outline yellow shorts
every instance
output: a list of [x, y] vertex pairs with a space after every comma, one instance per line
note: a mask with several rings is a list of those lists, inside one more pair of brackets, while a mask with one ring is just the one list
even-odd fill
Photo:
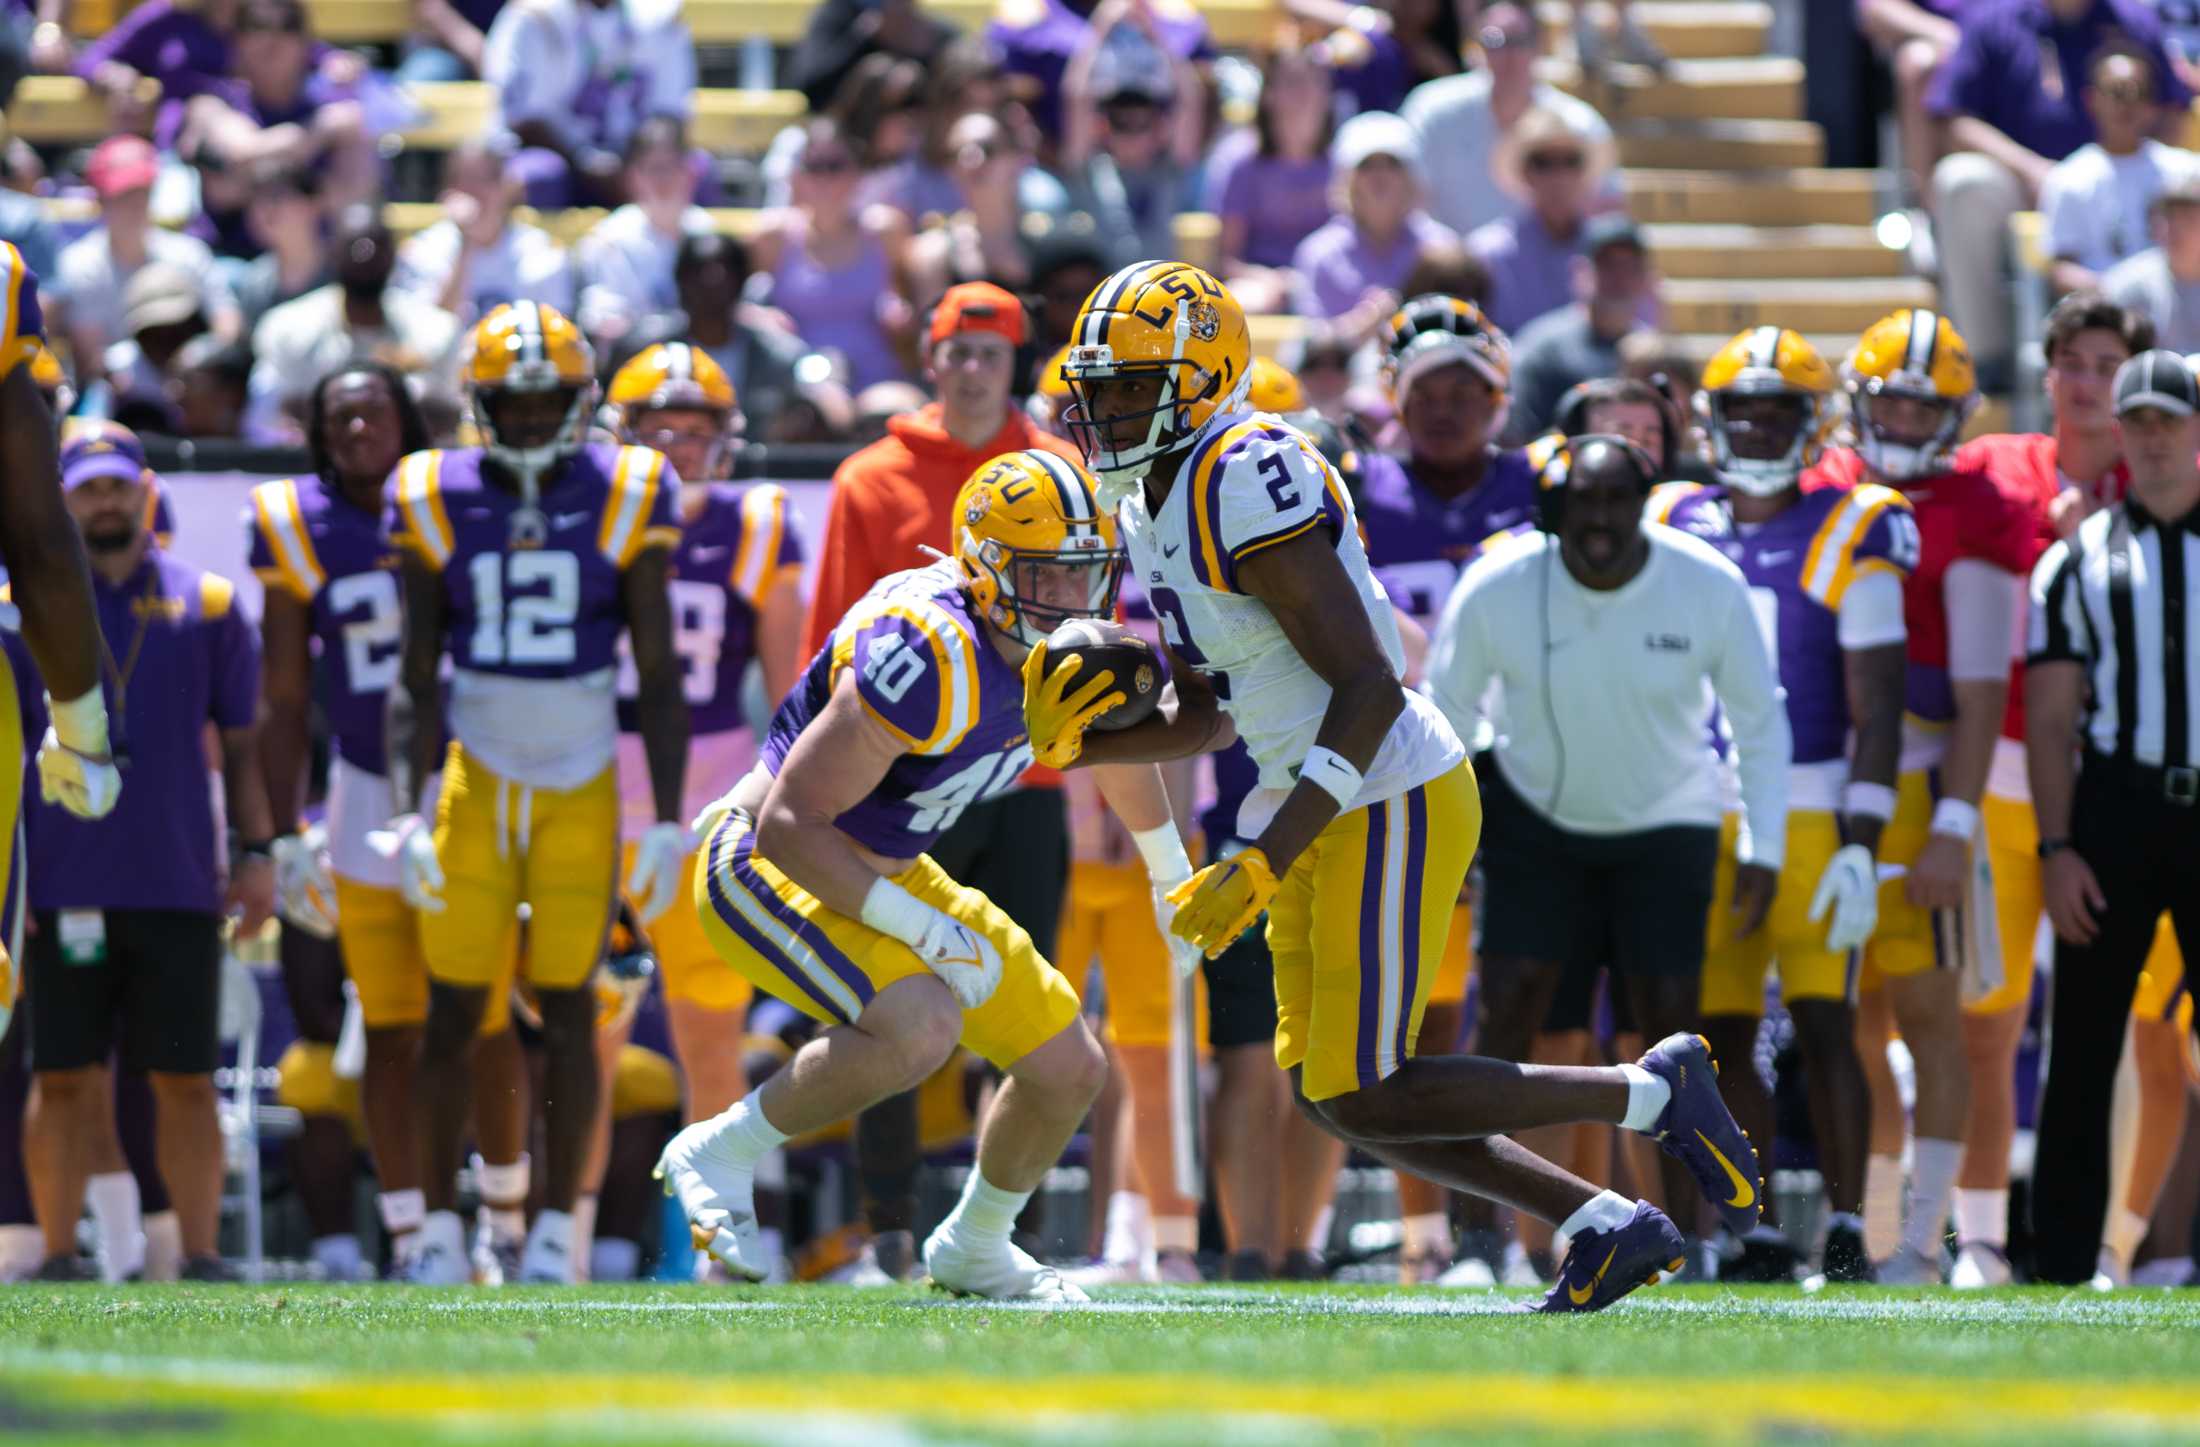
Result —
[[2171, 918], [2166, 912], [2158, 922], [2157, 933], [2135, 993], [2132, 1014], [2143, 1020], [2171, 1020], [2176, 1018], [2181, 999], [2187, 993], [2184, 963], [2172, 926]]
[[0, 658], [0, 890], [5, 892], [3, 929], [0, 939], [0, 1036], [6, 1033], [20, 986], [20, 972], [16, 962], [22, 955], [22, 934], [26, 905], [23, 892], [24, 882], [14, 872], [23, 863], [22, 834], [22, 793], [27, 761], [13, 667]]
[[[337, 875], [338, 938], [345, 967], [359, 997], [364, 1024], [371, 1029], [420, 1026], [428, 1014], [428, 972], [421, 948], [419, 919], [397, 890], [362, 884]], [[509, 982], [516, 968], [516, 937], [508, 937], [502, 951], [507, 963], [501, 985], [490, 992], [480, 1033], [487, 1037], [510, 1027]]]
[[[694, 902], [704, 933], [724, 960], [757, 987], [826, 1024], [851, 1024], [880, 990], [903, 979], [931, 973], [906, 944], [834, 911], [753, 852], [753, 824], [745, 815], [730, 814], [705, 844], [710, 866], [697, 874]], [[1007, 1068], [1075, 1022], [1081, 1008], [1074, 988], [1039, 953], [1028, 935], [981, 893], [956, 883], [928, 856], [921, 856], [893, 879], [912, 894], [988, 938], [1004, 960], [1002, 982], [983, 1006], [965, 1013], [962, 1044], [1000, 1068]]]
[[622, 1046], [614, 1070], [612, 1085], [612, 1118], [617, 1121], [635, 1116], [677, 1113], [682, 1106], [682, 1090], [679, 1072], [670, 1059], [657, 1051], [630, 1042]]
[[1473, 923], [1471, 906], [1463, 902], [1455, 904], [1436, 977], [1431, 990], [1430, 1003], [1460, 1005], [1464, 1003], [1473, 963]]
[[356, 1140], [365, 1140], [365, 1126], [358, 1080], [338, 1077], [333, 1068], [334, 1046], [302, 1040], [293, 1041], [278, 1061], [277, 1101], [309, 1118], [332, 1117], [345, 1121]]
[[[704, 933], [698, 916], [683, 903], [694, 894], [694, 873], [701, 855], [697, 850], [683, 860], [680, 892], [673, 906], [643, 925], [653, 952], [668, 1000], [684, 1000], [704, 1008], [722, 1012], [745, 1011], [754, 995], [750, 983], [726, 964]], [[619, 877], [624, 880], [633, 868], [637, 847], [631, 839], [623, 846]]]
[[1777, 963], [1784, 1000], [1820, 999], [1849, 1000], [1852, 988], [1851, 955], [1825, 949], [1826, 921], [1809, 920], [1811, 899], [1828, 863], [1841, 844], [1837, 818], [1828, 810], [1795, 810], [1788, 815], [1784, 862], [1773, 903], [1764, 925], [1748, 937], [1737, 940], [1732, 910], [1739, 817], [1729, 813], [1723, 822], [1714, 896], [1707, 927], [1706, 952], [1700, 987], [1700, 1011], [1707, 1016], [1757, 1016], [1762, 1013], [1767, 969]]
[[1339, 815], [1288, 870], [1270, 907], [1267, 936], [1274, 964], [1278, 1013], [1275, 1056], [1284, 1070], [1304, 1064], [1300, 1089], [1309, 1100], [1328, 1099], [1376, 1084], [1411, 1058], [1437, 969], [1456, 911], [1458, 894], [1480, 837], [1480, 800], [1471, 766], [1465, 764], [1398, 797]]
[[614, 767], [574, 790], [526, 789], [477, 763], [455, 739], [449, 747], [437, 809], [434, 840], [446, 880], [444, 912], [420, 916], [421, 942], [431, 977], [456, 986], [497, 986], [508, 954], [500, 945], [509, 936], [521, 902], [531, 905], [527, 975], [537, 989], [566, 990], [584, 985], [602, 956], [615, 893], [620, 808]]
[[[1131, 1047], [1167, 1046], [1172, 1038], [1171, 995], [1172, 962], [1154, 916], [1150, 884], [1143, 863], [1073, 862], [1054, 961], [1067, 978], [1079, 981], [1097, 957], [1105, 983], [1108, 1040]], [[1198, 1039], [1205, 1041], [1203, 975], [1193, 978], [1202, 1005]]]
[[[1868, 989], [1878, 977], [1909, 977], [1943, 967], [1934, 912], [1909, 903], [1906, 878], [1895, 878], [1880, 885], [1878, 926], [1865, 948], [1862, 984]], [[1930, 825], [1936, 802], [1926, 771], [1909, 771], [1898, 777], [1896, 810], [1882, 831], [1879, 860], [1883, 864], [1913, 864], [1931, 836]], [[1945, 967], [1956, 968], [1956, 961], [1949, 960]]]

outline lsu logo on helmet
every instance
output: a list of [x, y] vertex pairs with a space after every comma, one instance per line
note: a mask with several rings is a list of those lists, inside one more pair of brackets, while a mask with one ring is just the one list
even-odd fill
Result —
[[[1111, 510], [1161, 457], [1191, 442], [1211, 421], [1243, 407], [1252, 367], [1251, 337], [1241, 306], [1218, 279], [1188, 263], [1155, 260], [1124, 267], [1102, 282], [1086, 301], [1072, 330], [1072, 343], [1060, 369], [1073, 400], [1063, 420], [1101, 486], [1100, 505]], [[1129, 406], [1107, 384], [1154, 378], [1154, 393]]]
[[1045, 450], [1027, 450], [996, 457], [979, 468], [960, 490], [952, 514], [958, 519], [953, 554], [977, 612], [1026, 645], [1035, 644], [1068, 619], [1111, 617], [1125, 559], [1112, 515], [1098, 504], [1095, 485], [1077, 464]]
[[1833, 427], [1834, 371], [1807, 339], [1794, 331], [1765, 324], [1739, 333], [1715, 353], [1705, 367], [1697, 403], [1712, 450], [1712, 463], [1722, 482], [1737, 491], [1755, 496], [1773, 496], [1787, 489], [1817, 460]]
[[[462, 378], [474, 422], [486, 455], [516, 475], [530, 496], [551, 468], [578, 451], [585, 441], [596, 392], [594, 354], [577, 326], [556, 309], [527, 300], [499, 306], [473, 328]], [[514, 398], [545, 393], [563, 394], [567, 404], [554, 420], [515, 417]]]
[[[1963, 337], [1945, 317], [1926, 309], [1902, 309], [1866, 329], [1842, 370], [1850, 423], [1860, 455], [1877, 475], [1896, 482], [1926, 477], [1945, 470], [1964, 423], [1978, 403], [1975, 368]], [[1922, 439], [1890, 436], [1877, 405], [1884, 398], [1902, 398], [1922, 404], [1938, 415], [1938, 420]]]

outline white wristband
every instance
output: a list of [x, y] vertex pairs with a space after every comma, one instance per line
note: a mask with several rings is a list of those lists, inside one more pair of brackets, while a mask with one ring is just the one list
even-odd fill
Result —
[[882, 876], [874, 881], [866, 895], [860, 914], [861, 921], [871, 928], [900, 940], [914, 949], [919, 948], [937, 910], [889, 879]]
[[96, 757], [108, 755], [110, 748], [108, 716], [101, 689], [96, 685], [80, 697], [67, 701], [54, 701], [49, 694], [47, 701], [56, 738], [65, 747], [77, 754]]
[[1361, 771], [1333, 750], [1317, 745], [1309, 753], [1299, 769], [1299, 780], [1314, 784], [1335, 798], [1340, 809], [1350, 808], [1356, 802], [1364, 781]]
[[1132, 831], [1131, 836], [1144, 860], [1149, 879], [1158, 882], [1174, 882], [1190, 877], [1192, 870], [1187, 851], [1174, 823], [1170, 822], [1150, 829]]
[[1856, 781], [1846, 784], [1843, 795], [1843, 813], [1853, 817], [1870, 817], [1884, 822], [1891, 819], [1897, 804], [1896, 790], [1889, 786], [1870, 782]]
[[1978, 806], [1953, 798], [1942, 798], [1936, 805], [1930, 828], [1930, 833], [1953, 837], [1969, 842], [1976, 838], [1980, 817]]

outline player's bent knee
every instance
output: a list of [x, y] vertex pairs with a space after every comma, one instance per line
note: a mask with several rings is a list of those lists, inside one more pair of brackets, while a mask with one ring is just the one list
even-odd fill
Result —
[[44, 1104], [50, 1108], [70, 1109], [82, 1104], [96, 1104], [104, 1098], [106, 1065], [36, 1072], [35, 1079]]
[[921, 983], [932, 987], [910, 992], [888, 1019], [875, 1022], [880, 1028], [871, 1031], [893, 1049], [899, 1062], [897, 1090], [914, 1088], [930, 1077], [948, 1060], [960, 1042], [964, 1027], [963, 1013], [945, 987], [931, 980]]
[[487, 988], [451, 985], [432, 983], [428, 1018], [422, 1030], [422, 1057], [445, 1061], [455, 1060], [472, 1047], [487, 1001]]

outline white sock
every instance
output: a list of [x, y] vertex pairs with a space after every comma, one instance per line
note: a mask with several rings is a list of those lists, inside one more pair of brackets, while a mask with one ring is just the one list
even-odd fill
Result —
[[591, 1279], [582, 1273], [591, 1268], [593, 1259], [592, 1253], [599, 1200], [596, 1194], [582, 1194], [577, 1196], [572, 1214], [571, 1258], [578, 1283]]
[[0, 1226], [0, 1286], [26, 1279], [36, 1271], [45, 1259], [43, 1233], [34, 1225], [17, 1224]]
[[1334, 1225], [1335, 1207], [1333, 1203], [1324, 1207], [1317, 1215], [1304, 1247], [1315, 1254], [1326, 1253]]
[[1648, 1133], [1671, 1100], [1671, 1087], [1666, 1081], [1637, 1065], [1624, 1064], [1617, 1067], [1625, 1078], [1628, 1089], [1626, 1113], [1620, 1124], [1629, 1130]]
[[589, 1278], [596, 1282], [629, 1281], [636, 1279], [640, 1260], [640, 1250], [637, 1243], [619, 1238], [600, 1238], [593, 1242], [589, 1259]]
[[1101, 1257], [1103, 1261], [1111, 1263], [1135, 1263], [1143, 1260], [1154, 1250], [1153, 1227], [1149, 1204], [1142, 1194], [1129, 1191], [1116, 1191], [1110, 1195], [1106, 1216]]
[[538, 1213], [529, 1235], [531, 1241], [555, 1242], [565, 1246], [568, 1261], [572, 1260], [571, 1249], [575, 1233], [575, 1223], [573, 1215], [559, 1211], [546, 1209]]
[[1408, 1256], [1423, 1255], [1450, 1256], [1453, 1244], [1449, 1220], [1445, 1213], [1439, 1211], [1402, 1217], [1403, 1249]]
[[1623, 1226], [1633, 1217], [1635, 1205], [1613, 1191], [1602, 1190], [1558, 1225], [1558, 1230], [1571, 1239], [1589, 1230], [1606, 1231]]
[[1152, 1234], [1155, 1252], [1172, 1250], [1190, 1253], [1197, 1250], [1197, 1218], [1193, 1216], [1154, 1217]]
[[2009, 1192], [2005, 1189], [1994, 1190], [1957, 1187], [1954, 1192], [1954, 1205], [1959, 1241], [1964, 1244], [1979, 1244], [2002, 1250], [2006, 1247]]
[[775, 1148], [767, 1151], [756, 1161], [753, 1172], [753, 1179], [756, 1187], [768, 1190], [783, 1190], [787, 1182], [784, 1150]]
[[148, 1281], [174, 1281], [179, 1279], [184, 1255], [179, 1218], [172, 1209], [145, 1216], [143, 1226], [145, 1247], [144, 1264], [144, 1279]]
[[364, 1262], [358, 1238], [352, 1234], [346, 1233], [315, 1238], [311, 1247], [313, 1258], [323, 1269], [331, 1280], [340, 1281], [358, 1280], [363, 1274]]
[[478, 1214], [478, 1225], [488, 1233], [492, 1241], [507, 1241], [524, 1237], [528, 1231], [524, 1209], [517, 1207], [506, 1207], [483, 1204]]
[[962, 1197], [941, 1227], [941, 1233], [963, 1250], [983, 1254], [1005, 1247], [1016, 1218], [1033, 1193], [1003, 1190], [985, 1181], [981, 1170], [974, 1167], [969, 1173]]
[[1964, 1147], [1962, 1141], [1917, 1137], [1913, 1146], [1913, 1161], [1906, 1216], [1901, 1237], [1901, 1246], [1937, 1260], [1945, 1234], [1954, 1180], [1960, 1168]]
[[86, 1181], [86, 1200], [93, 1220], [104, 1281], [117, 1283], [142, 1270], [146, 1261], [141, 1196], [135, 1176], [127, 1170], [93, 1175]]
[[479, 1195], [484, 1205], [523, 1209], [531, 1187], [531, 1157], [523, 1152], [511, 1163], [490, 1164], [477, 1154], [471, 1158], [471, 1168]]
[[2114, 1254], [2127, 1276], [2136, 1251], [2145, 1238], [2150, 1226], [2150, 1219], [2120, 1206], [2110, 1214], [2104, 1235], [2104, 1246]]
[[393, 1237], [400, 1237], [417, 1231], [425, 1220], [426, 1210], [423, 1191], [417, 1189], [381, 1192], [377, 1198], [378, 1212], [385, 1231]]
[[1876, 1263], [1892, 1255], [1901, 1238], [1904, 1171], [1899, 1157], [1871, 1154], [1868, 1159], [1863, 1206], [1864, 1237], [1867, 1256]]

